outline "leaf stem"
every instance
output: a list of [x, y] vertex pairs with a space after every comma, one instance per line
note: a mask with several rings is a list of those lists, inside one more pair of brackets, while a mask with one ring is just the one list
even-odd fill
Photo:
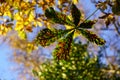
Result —
[[86, 18], [84, 22], [87, 20], [99, 10], [100, 9], [96, 9], [91, 15]]

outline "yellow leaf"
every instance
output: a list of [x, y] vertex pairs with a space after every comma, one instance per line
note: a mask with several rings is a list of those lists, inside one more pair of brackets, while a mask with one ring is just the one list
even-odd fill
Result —
[[19, 31], [23, 29], [24, 27], [23, 23], [19, 22], [17, 22], [15, 28], [15, 30]]
[[42, 27], [42, 23], [37, 21], [38, 26]]
[[28, 15], [30, 11], [31, 10], [27, 10], [23, 12], [25, 13], [24, 14]]
[[27, 9], [28, 7], [28, 6], [27, 2], [23, 2], [23, 0], [20, 4], [21, 9]]
[[23, 21], [23, 19], [19, 13], [15, 13], [14, 17], [14, 21], [15, 20]]
[[27, 20], [26, 22], [25, 20], [24, 25], [26, 25], [30, 24]]
[[78, 3], [78, 0], [73, 0], [73, 3], [76, 4]]
[[26, 39], [27, 37], [27, 36], [25, 32], [26, 31], [21, 30], [23, 31], [18, 31], [18, 36], [22, 39]]
[[0, 29], [0, 35], [2, 35], [2, 31]]
[[34, 12], [32, 10], [29, 15], [29, 20], [30, 22], [34, 20]]
[[42, 27], [42, 23], [37, 21], [36, 22], [35, 21], [33, 25], [36, 26]]
[[30, 43], [27, 44], [27, 52], [30, 53], [31, 53], [32, 50], [37, 49], [37, 48], [34, 44], [30, 42]]
[[0, 16], [2, 16], [2, 14], [4, 13], [0, 12]]
[[74, 38], [78, 37], [80, 35], [79, 32], [75, 31], [73, 37]]
[[66, 2], [67, 2], [69, 1], [62, 0], [58, 0], [58, 4], [60, 5]]
[[11, 27], [7, 27], [6, 25], [0, 25], [0, 34], [5, 35], [6, 35], [7, 32], [11, 30]]
[[12, 16], [10, 11], [8, 11], [4, 13], [4, 16], [7, 16], [11, 18]]
[[72, 21], [73, 19], [71, 15], [66, 16]]
[[72, 29], [73, 27], [74, 26], [65, 25], [66, 29]]

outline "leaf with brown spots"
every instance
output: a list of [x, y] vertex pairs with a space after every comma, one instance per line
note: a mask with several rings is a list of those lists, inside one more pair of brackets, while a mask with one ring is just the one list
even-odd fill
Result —
[[69, 58], [69, 53], [71, 49], [71, 45], [73, 38], [73, 34], [74, 32], [71, 33], [66, 36], [66, 38], [61, 39], [58, 43], [58, 44], [53, 53], [55, 56], [56, 54], [56, 58], [59, 60], [63, 60], [61, 59], [68, 60]]
[[70, 31], [68, 30], [56, 30], [52, 31], [49, 29], [46, 28], [44, 29], [38, 33], [38, 34], [35, 40], [36, 43], [41, 45], [42, 46], [49, 46], [49, 45], [57, 40], [63, 36]]
[[93, 42], [97, 44], [98, 45], [104, 45], [106, 41], [103, 39], [99, 37], [95, 34], [92, 32], [88, 30], [83, 29], [79, 29], [80, 33], [84, 36], [91, 42]]

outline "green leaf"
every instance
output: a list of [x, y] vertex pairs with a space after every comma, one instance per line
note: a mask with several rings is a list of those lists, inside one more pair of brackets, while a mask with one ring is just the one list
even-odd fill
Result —
[[54, 21], [55, 18], [56, 20], [57, 16], [55, 10], [51, 7], [45, 10], [45, 15], [48, 19], [52, 19]]
[[72, 4], [71, 8], [71, 12], [74, 24], [77, 26], [80, 20], [81, 15], [80, 11], [76, 6], [75, 4]]
[[90, 31], [83, 29], [79, 29], [81, 34], [87, 38], [90, 42], [93, 42], [97, 44], [98, 45], [104, 45], [106, 41], [103, 39], [97, 36], [97, 35]]
[[74, 25], [72, 22], [71, 20], [70, 22], [70, 20], [66, 15], [56, 11], [51, 7], [45, 10], [45, 16], [50, 20], [55, 23], [64, 24], [62, 25], [66, 24], [71, 26], [75, 26]]
[[73, 38], [73, 34], [75, 32], [73, 32], [71, 33], [70, 33], [64, 38], [59, 41], [57, 46], [54, 51], [53, 54], [57, 56], [55, 57], [59, 60], [63, 60], [61, 59], [65, 60], [68, 60], [69, 56], [69, 53], [71, 49], [71, 45]]
[[86, 29], [92, 28], [92, 27], [95, 23], [97, 21], [86, 20], [88, 21], [86, 21], [82, 23], [81, 23], [79, 27], [82, 28], [88, 28]]
[[54, 40], [57, 40], [63, 36], [71, 30], [56, 30], [52, 31], [49, 29], [46, 28], [44, 29], [38, 33], [38, 34], [35, 40], [36, 43], [41, 45], [42, 46], [48, 46], [52, 43], [56, 41]]

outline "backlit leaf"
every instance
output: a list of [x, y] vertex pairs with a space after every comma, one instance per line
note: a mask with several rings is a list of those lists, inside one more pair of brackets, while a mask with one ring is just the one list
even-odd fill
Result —
[[76, 4], [78, 3], [78, 0], [72, 0], [73, 3]]
[[95, 34], [92, 32], [88, 30], [83, 29], [79, 29], [82, 35], [86, 37], [90, 42], [93, 42], [97, 44], [98, 45], [104, 45], [106, 41], [103, 39], [99, 37]]
[[75, 6], [77, 5], [72, 4], [71, 8], [71, 12], [73, 19], [74, 24], [77, 26], [80, 20], [81, 15], [80, 10]]
[[26, 32], [22, 30], [20, 31], [18, 31], [18, 36], [22, 39], [26, 39], [27, 37]]
[[50, 20], [55, 23], [63, 24], [63, 25], [65, 24], [73, 26], [75, 25], [71, 22], [73, 21], [70, 21], [70, 20], [66, 15], [56, 11], [51, 7], [45, 10], [45, 16]]
[[64, 60], [68, 60], [69, 57], [69, 53], [71, 49], [71, 45], [73, 38], [73, 32], [69, 34], [66, 36], [66, 38], [61, 39], [58, 43], [58, 44], [53, 53], [53, 54], [57, 56], [55, 57], [59, 60], [64, 59]]
[[10, 31], [12, 28], [13, 27], [5, 24], [1, 24], [0, 27], [0, 35], [6, 35], [6, 33]]
[[82, 28], [92, 28], [92, 26], [97, 22], [95, 21], [88, 20], [86, 21], [82, 23], [81, 23], [79, 27]]
[[69, 30], [58, 30], [50, 31], [52, 30], [45, 28], [47, 29], [44, 29], [38, 33], [38, 34], [35, 40], [36, 43], [42, 45], [43, 46], [47, 46], [54, 42], [56, 42], [54, 41], [62, 37], [63, 36], [65, 36], [63, 35], [69, 32]]

